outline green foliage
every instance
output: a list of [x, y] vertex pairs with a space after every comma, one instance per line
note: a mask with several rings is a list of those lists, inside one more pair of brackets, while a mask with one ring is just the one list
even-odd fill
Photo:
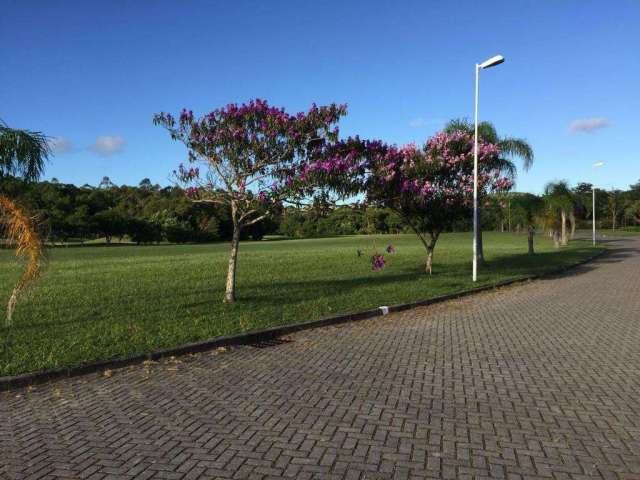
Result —
[[504, 194], [491, 196], [486, 199], [484, 207], [482, 210], [482, 222], [484, 227], [489, 230], [493, 230], [519, 232], [525, 232], [530, 224], [535, 223], [535, 219], [540, 216], [544, 209], [544, 202], [542, 198], [531, 193], [509, 192]]
[[107, 243], [111, 242], [112, 237], [116, 236], [122, 238], [128, 231], [128, 221], [123, 213], [113, 208], [107, 208], [109, 209], [102, 210], [93, 215], [93, 220], [94, 225], [96, 231], [101, 233], [105, 238]]
[[630, 224], [634, 224], [640, 225], [640, 200], [636, 200], [628, 203], [625, 208], [624, 212], [624, 216], [625, 220], [629, 221]]
[[279, 233], [285, 236], [295, 238], [306, 238], [345, 235], [372, 234], [401, 233], [406, 231], [406, 227], [398, 214], [389, 209], [357, 205], [355, 206], [341, 206], [330, 208], [323, 212], [313, 209], [286, 208], [282, 216], [279, 228]]
[[[630, 227], [640, 224], [640, 215], [636, 214], [635, 202], [640, 201], [640, 181], [630, 186], [627, 191], [617, 190], [608, 191], [600, 189], [595, 189], [596, 209], [597, 228], [613, 228], [613, 226]], [[583, 227], [590, 227], [590, 222], [592, 218], [593, 202], [593, 195], [592, 184], [582, 182], [572, 189], [575, 204], [574, 209], [578, 222]]]
[[162, 230], [160, 224], [155, 222], [143, 219], [134, 218], [128, 221], [128, 225], [129, 235], [132, 241], [138, 244], [147, 244], [160, 242], [162, 238]]

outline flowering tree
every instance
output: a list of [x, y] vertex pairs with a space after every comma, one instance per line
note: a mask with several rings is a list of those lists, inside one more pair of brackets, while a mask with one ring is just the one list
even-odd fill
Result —
[[230, 208], [233, 231], [224, 302], [235, 302], [236, 267], [241, 230], [263, 220], [281, 202], [301, 197], [309, 193], [310, 188], [304, 174], [304, 166], [310, 158], [315, 158], [338, 139], [337, 121], [346, 113], [346, 106], [333, 104], [321, 107], [313, 104], [308, 111], [292, 115], [279, 108], [272, 107], [264, 100], [257, 99], [241, 105], [231, 104], [196, 119], [191, 111], [183, 110], [177, 119], [166, 113], [156, 114], [153, 122], [166, 128], [173, 139], [184, 143], [188, 149], [190, 166], [181, 165], [175, 173], [178, 179], [188, 187], [187, 192], [194, 201], [218, 203]]
[[[314, 183], [324, 184], [342, 196], [364, 193], [369, 203], [395, 210], [417, 235], [427, 252], [426, 271], [431, 275], [433, 264], [433, 254], [439, 235], [461, 217], [470, 215], [472, 205], [473, 183], [473, 137], [466, 132], [456, 131], [450, 133], [440, 132], [433, 137], [420, 149], [412, 144], [400, 148], [375, 141], [363, 141], [353, 138], [328, 147], [323, 158], [309, 164], [305, 169], [318, 177]], [[513, 184], [508, 177], [502, 176], [499, 169], [492, 167], [500, 151], [496, 144], [482, 141], [479, 145], [479, 188], [482, 192], [507, 190]]]

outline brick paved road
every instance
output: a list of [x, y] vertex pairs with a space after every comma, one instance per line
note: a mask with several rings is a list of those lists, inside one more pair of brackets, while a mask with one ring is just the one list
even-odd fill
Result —
[[361, 479], [444, 478], [640, 478], [640, 240], [627, 240], [610, 256], [566, 276], [364, 322], [295, 334], [291, 342], [269, 348], [244, 347], [115, 371], [110, 375], [92, 375], [0, 395], [0, 478], [336, 478]]

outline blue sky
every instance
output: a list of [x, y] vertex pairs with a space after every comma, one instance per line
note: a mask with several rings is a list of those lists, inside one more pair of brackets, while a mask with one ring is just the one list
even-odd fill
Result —
[[[640, 1], [508, 1], [498, 2], [372, 1], [100, 1], [4, 1], [0, 18], [0, 117], [11, 126], [39, 130], [57, 138], [55, 156], [46, 170], [46, 177], [77, 184], [97, 184], [105, 174], [118, 184], [136, 184], [144, 177], [167, 185], [170, 172], [187, 156], [182, 146], [172, 143], [165, 131], [151, 124], [155, 111], [177, 112], [185, 106], [200, 114], [225, 104], [260, 97], [295, 113], [313, 103], [345, 102], [350, 112], [341, 124], [341, 132], [395, 143], [422, 142], [449, 118], [473, 116], [474, 64], [500, 52], [508, 59], [502, 66], [481, 72], [480, 118], [494, 122], [501, 134], [525, 137], [537, 153], [532, 170], [519, 173], [518, 190], [540, 192], [547, 180], [593, 181], [606, 188], [625, 187], [640, 179], [640, 159], [637, 146], [640, 105]], [[595, 171], [591, 165], [600, 160], [606, 164]]]

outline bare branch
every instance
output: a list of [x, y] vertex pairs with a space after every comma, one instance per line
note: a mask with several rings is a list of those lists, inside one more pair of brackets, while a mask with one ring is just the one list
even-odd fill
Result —
[[252, 225], [261, 221], [269, 216], [269, 213], [266, 213], [246, 223], [244, 223], [244, 226], [248, 226]]

